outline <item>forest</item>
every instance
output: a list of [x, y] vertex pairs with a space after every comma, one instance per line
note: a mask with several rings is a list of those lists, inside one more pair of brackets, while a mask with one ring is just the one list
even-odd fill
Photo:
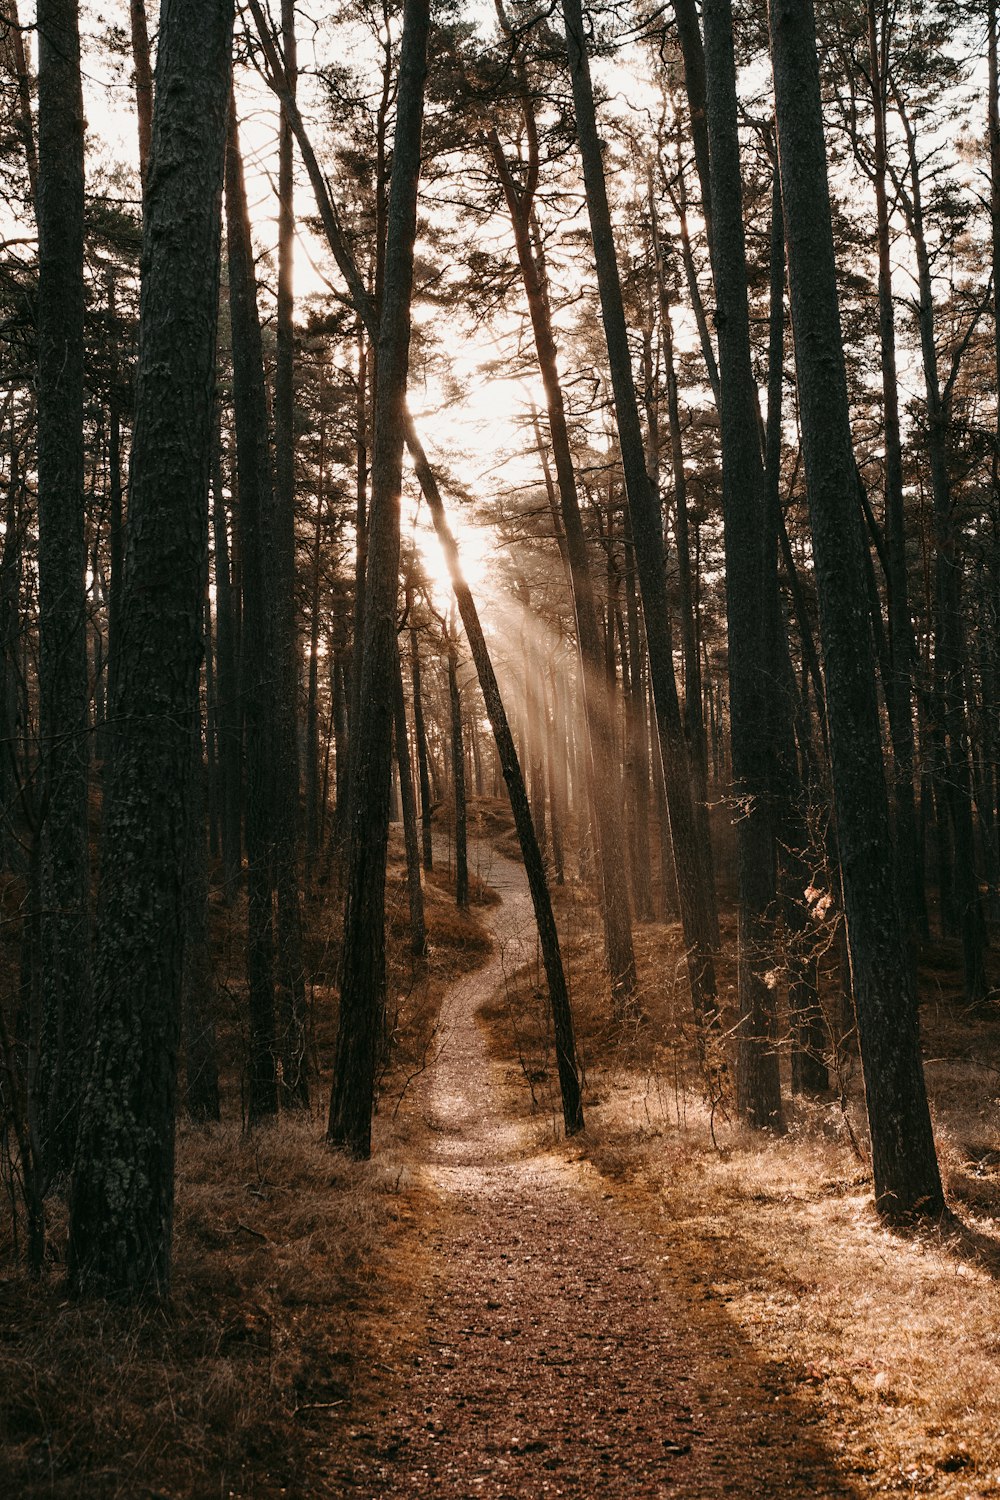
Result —
[[21, 1497], [620, 1497], [1000, 1495], [1000, 22], [989, 0], [160, 0], [0, 0], [0, 1494]]

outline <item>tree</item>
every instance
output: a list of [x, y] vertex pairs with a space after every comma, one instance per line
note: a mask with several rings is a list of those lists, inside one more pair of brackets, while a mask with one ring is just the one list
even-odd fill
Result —
[[88, 1020], [89, 868], [87, 817], [88, 738], [84, 510], [83, 378], [84, 374], [84, 127], [77, 0], [40, 0], [37, 13], [39, 40], [38, 178], [37, 211], [39, 243], [38, 318], [39, 724], [43, 761], [40, 901], [41, 907], [41, 1038], [36, 1100], [51, 1168], [68, 1166], [75, 1136], [81, 1041]]
[[704, 15], [712, 212], [711, 250], [717, 305], [730, 706], [730, 719], [739, 858], [739, 987], [740, 1027], [737, 1038], [737, 1103], [742, 1117], [757, 1127], [782, 1128], [780, 1079], [774, 1041], [776, 1025], [774, 988], [767, 975], [773, 968], [773, 909], [776, 895], [771, 726], [779, 704], [764, 663], [775, 666], [769, 627], [778, 606], [775, 533], [767, 502], [756, 390], [752, 367], [731, 0], [705, 0]]
[[[274, 471], [270, 606], [274, 648], [274, 670], [271, 687], [274, 698], [273, 812], [276, 901], [276, 968], [282, 1073], [282, 1097], [286, 1105], [307, 1105], [309, 1097], [305, 1035], [305, 1002], [298, 858], [299, 826], [298, 714], [299, 653], [296, 628], [295, 571], [294, 289], [293, 133], [285, 109], [281, 112], [279, 140], [277, 344], [274, 386]], [[293, 91], [297, 74], [294, 0], [282, 0], [282, 36], [287, 78]]]
[[211, 448], [221, 224], [220, 205], [228, 108], [233, 8], [231, 0], [164, 0], [159, 40], [152, 142], [145, 208], [140, 346], [118, 696], [113, 710], [119, 718], [107, 795], [94, 979], [95, 1019], [71, 1195], [69, 1277], [77, 1293], [121, 1296], [166, 1295], [170, 1284], [176, 1084], [188, 798], [197, 712], [207, 548], [207, 501]]
[[889, 814], [876, 697], [844, 356], [841, 331], [813, 11], [811, 0], [770, 0], [769, 13], [776, 116], [803, 445], [820, 613], [835, 805], [845, 909], [871, 1140], [876, 1206], [886, 1218], [940, 1214], [943, 1198], [920, 1056], [916, 996], [896, 899]]
[[360, 693], [351, 762], [350, 821], [340, 1011], [328, 1131], [329, 1142], [359, 1157], [369, 1157], [378, 1032], [384, 1000], [384, 897], [392, 727], [392, 694], [384, 689], [392, 681], [397, 658], [396, 615], [399, 586], [400, 510], [417, 197], [429, 13], [428, 0], [406, 0], [389, 210], [385, 279], [379, 328], [372, 483]]
[[275, 733], [275, 646], [270, 591], [273, 496], [264, 369], [251, 232], [234, 101], [230, 101], [225, 184], [230, 313], [233, 349], [233, 391], [239, 488], [239, 526], [243, 580], [243, 623], [240, 671], [246, 747], [247, 959], [250, 1023], [248, 1114], [251, 1123], [273, 1116], [278, 1108], [277, 1047], [274, 987], [273, 882], [273, 837]]
[[661, 759], [666, 789], [693, 1004], [701, 1019], [710, 1019], [716, 1011], [716, 988], [712, 950], [714, 892], [710, 889], [694, 811], [687, 745], [683, 731], [672, 659], [661, 516], [647, 475], [620, 285], [580, 0], [564, 0], [563, 6], [570, 71], [585, 184], [634, 547], [643, 606]]

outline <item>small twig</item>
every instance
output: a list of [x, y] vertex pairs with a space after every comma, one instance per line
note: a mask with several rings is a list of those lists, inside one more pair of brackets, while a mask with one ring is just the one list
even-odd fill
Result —
[[293, 1418], [299, 1416], [303, 1413], [307, 1412], [329, 1410], [345, 1404], [344, 1398], [327, 1402], [309, 1403], [296, 1407], [293, 1412]]
[[236, 1227], [228, 1231], [223, 1232], [229, 1235], [234, 1236], [242, 1231], [266, 1243], [268, 1242], [267, 1236], [241, 1221], [238, 1221]]

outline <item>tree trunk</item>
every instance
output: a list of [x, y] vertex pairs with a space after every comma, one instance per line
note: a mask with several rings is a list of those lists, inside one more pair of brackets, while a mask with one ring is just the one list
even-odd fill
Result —
[[399, 75], [396, 134], [391, 183], [385, 282], [378, 345], [372, 491], [358, 719], [352, 729], [349, 849], [338, 1035], [328, 1130], [330, 1143], [364, 1159], [370, 1155], [377, 1042], [384, 998], [384, 891], [387, 841], [387, 796], [391, 765], [392, 708], [383, 687], [391, 678], [396, 652], [396, 612], [399, 587], [400, 511], [412, 283], [428, 26], [428, 0], [406, 0]]
[[153, 84], [145, 0], [130, 0], [131, 47], [133, 62], [138, 129], [140, 179], [144, 191], [148, 174], [148, 165], [151, 146], [153, 111]]
[[208, 884], [204, 815], [207, 776], [202, 754], [201, 727], [196, 720], [192, 749], [193, 766], [188, 814], [189, 832], [188, 865], [185, 892], [183, 976], [182, 983], [182, 1022], [185, 1065], [185, 1106], [189, 1117], [198, 1122], [218, 1121], [220, 1117], [219, 1081], [213, 996], [214, 980], [207, 916]]
[[467, 908], [469, 900], [469, 889], [467, 843], [467, 813], [465, 767], [464, 762], [462, 710], [457, 674], [458, 655], [455, 634], [455, 623], [453, 618], [446, 641], [450, 713], [451, 739], [452, 783], [454, 806], [456, 889], [456, 901], [459, 908]]
[[397, 646], [393, 677], [393, 730], [399, 776], [405, 845], [412, 953], [419, 958], [426, 952], [426, 933], [416, 812], [406, 715], [401, 663], [397, 639]]
[[165, 0], [160, 31], [153, 141], [145, 206], [141, 326], [117, 716], [120, 722], [107, 794], [95, 981], [94, 1061], [83, 1104], [70, 1209], [69, 1275], [77, 1292], [111, 1297], [168, 1294], [173, 1206], [174, 1131], [188, 797], [197, 709], [205, 573], [220, 234], [220, 198], [229, 96], [233, 10], [231, 0]]
[[42, 762], [41, 927], [42, 1030], [37, 1100], [45, 1165], [53, 1171], [70, 1163], [76, 1131], [82, 1043], [89, 1003], [89, 865], [87, 820], [88, 694], [85, 573], [83, 408], [84, 314], [84, 127], [77, 0], [40, 0], [37, 12], [39, 43], [38, 114], [38, 509], [39, 733]]
[[926, 931], [927, 923], [923, 882], [923, 862], [918, 853], [913, 783], [914, 751], [911, 671], [913, 640], [908, 595], [903, 475], [891, 262], [891, 237], [886, 179], [886, 103], [883, 60], [885, 37], [879, 35], [875, 0], [868, 0], [868, 29], [874, 133], [874, 180], [877, 215], [879, 318], [885, 446], [885, 525], [888, 559], [888, 591], [891, 673], [886, 688], [893, 752], [896, 839], [902, 904], [910, 930]]
[[433, 868], [432, 823], [432, 804], [425, 725], [424, 719], [418, 633], [412, 625], [409, 634], [410, 645], [411, 677], [414, 723], [417, 756], [421, 814], [422, 861], [424, 870], [430, 872]]
[[228, 522], [223, 487], [221, 437], [216, 419], [213, 439], [212, 504], [211, 520], [214, 544], [217, 717], [220, 788], [223, 884], [227, 905], [235, 898], [242, 865], [241, 791], [242, 769], [238, 654], [234, 594], [231, 576]]
[[[274, 403], [275, 455], [270, 561], [273, 580], [270, 592], [274, 649], [274, 693], [273, 813], [276, 907], [276, 967], [282, 1102], [288, 1108], [308, 1105], [309, 1095], [305, 1030], [305, 999], [299, 873], [298, 646], [296, 622], [293, 265], [295, 225], [293, 203], [293, 136], [286, 112], [282, 111], [279, 135], [278, 269]], [[282, 0], [282, 33], [287, 79], [294, 94], [296, 75], [294, 0]]]
[[[686, 475], [681, 430], [679, 400], [668, 292], [653, 193], [649, 194], [660, 317], [660, 327], [667, 392], [667, 407], [674, 499], [674, 535], [677, 556], [680, 634], [684, 669], [684, 723], [689, 742], [692, 768], [695, 776], [696, 813], [708, 868], [708, 877], [714, 889], [714, 865], [708, 813], [708, 754], [702, 698], [703, 694], [695, 600], [695, 578], [691, 556]], [[719, 940], [717, 921], [712, 941], [717, 945]]]
[[274, 980], [272, 884], [272, 837], [274, 733], [274, 641], [267, 592], [271, 471], [262, 348], [248, 210], [235, 113], [231, 105], [226, 163], [226, 210], [233, 359], [233, 401], [235, 414], [243, 593], [241, 692], [245, 726], [246, 786], [245, 826], [248, 911], [247, 971], [249, 994], [250, 1048], [247, 1111], [251, 1125], [276, 1114], [278, 1106]]
[[834, 790], [844, 901], [870, 1130], [877, 1208], [890, 1218], [941, 1213], [943, 1200], [920, 1056], [917, 1007], [896, 898], [889, 817], [864, 583], [861, 533], [839, 312], [813, 11], [807, 0], [771, 0], [770, 16], [779, 152], [804, 453], [823, 645]]
[[777, 991], [772, 981], [776, 860], [770, 729], [778, 708], [765, 664], [773, 671], [769, 624], [778, 606], [776, 550], [767, 508], [756, 388], [751, 359], [732, 12], [730, 0], [706, 0], [703, 6], [713, 213], [712, 260], [716, 293], [721, 396], [720, 409], [731, 741], [739, 875], [738, 989], [740, 1018], [736, 1051], [736, 1104], [742, 1120], [755, 1128], [783, 1128], [779, 1065], [775, 1044]]
[[310, 625], [306, 717], [306, 758], [305, 781], [306, 831], [306, 893], [310, 891], [314, 868], [321, 844], [323, 819], [320, 804], [319, 660], [321, 627], [320, 610], [320, 590], [323, 535], [327, 509], [326, 480], [326, 415], [324, 400], [326, 362], [323, 355], [319, 370], [319, 449], [316, 509], [311, 566]]
[[662, 761], [667, 793], [692, 999], [696, 1014], [705, 1021], [715, 1016], [717, 1005], [712, 945], [714, 893], [710, 888], [693, 803], [688, 753], [680, 715], [670, 635], [661, 516], [647, 474], [605, 180], [580, 0], [563, 0], [569, 62], [603, 318], [615, 403], [616, 417], [644, 615]]

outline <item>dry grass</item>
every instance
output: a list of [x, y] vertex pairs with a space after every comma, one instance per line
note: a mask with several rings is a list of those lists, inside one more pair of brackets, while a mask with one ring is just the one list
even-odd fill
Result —
[[[947, 945], [930, 945], [920, 971], [927, 1075], [946, 1190], [957, 1219], [939, 1228], [905, 1237], [884, 1227], [871, 1206], [859, 1069], [850, 1058], [844, 1074], [845, 1097], [792, 1104], [788, 1132], [783, 1138], [751, 1137], [737, 1127], [727, 1102], [712, 1104], [692, 1042], [676, 927], [637, 928], [637, 957], [646, 1023], [622, 1029], [609, 1020], [598, 927], [579, 913], [565, 948], [587, 1077], [587, 1132], [581, 1149], [622, 1197], [655, 1223], [673, 1257], [676, 1252], [762, 1360], [790, 1371], [837, 1466], [866, 1495], [1000, 1496], [1000, 1066], [1000, 1015], [968, 1015], [958, 1003], [957, 954]], [[496, 1049], [527, 1077], [538, 1111], [551, 1110], [554, 1081], [538, 975], [524, 971], [486, 1007]], [[731, 992], [734, 974], [723, 965], [722, 988]]]
[[180, 1130], [174, 1295], [171, 1307], [131, 1310], [104, 1304], [75, 1304], [62, 1298], [58, 1265], [35, 1286], [15, 1274], [1, 1284], [5, 1331], [0, 1354], [0, 1494], [30, 1497], [309, 1493], [309, 1455], [303, 1442], [332, 1401], [349, 1402], [364, 1374], [363, 1318], [379, 1292], [380, 1252], [393, 1193], [376, 1168], [346, 1163], [323, 1147], [320, 1122], [306, 1116], [247, 1137], [232, 1128]]
[[[170, 1307], [134, 1309], [67, 1301], [63, 1288], [64, 1207], [50, 1204], [50, 1258], [40, 1282], [32, 1283], [13, 1259], [9, 1217], [0, 1227], [0, 1496], [131, 1500], [136, 1497], [314, 1496], [327, 1482], [347, 1424], [365, 1412], [384, 1370], [372, 1352], [371, 1327], [407, 1305], [417, 1278], [399, 1230], [411, 1213], [408, 1185], [380, 1165], [350, 1163], [325, 1147], [323, 1110], [336, 1023], [335, 979], [339, 957], [339, 919], [334, 896], [307, 906], [305, 953], [311, 1001], [313, 1054], [320, 1064], [315, 1113], [287, 1115], [272, 1127], [247, 1134], [240, 1127], [245, 1045], [244, 910], [212, 904], [212, 930], [226, 1114], [225, 1123], [202, 1130], [183, 1121], [179, 1127], [174, 1282]], [[397, 858], [391, 866], [387, 891], [389, 943], [387, 974], [394, 1052], [381, 1080], [379, 1131], [386, 1133], [396, 1100], [432, 1049], [437, 1004], [449, 980], [485, 961], [491, 941], [474, 912], [460, 913], [439, 882], [425, 888], [429, 954], [419, 961], [409, 956], [405, 879]]]

